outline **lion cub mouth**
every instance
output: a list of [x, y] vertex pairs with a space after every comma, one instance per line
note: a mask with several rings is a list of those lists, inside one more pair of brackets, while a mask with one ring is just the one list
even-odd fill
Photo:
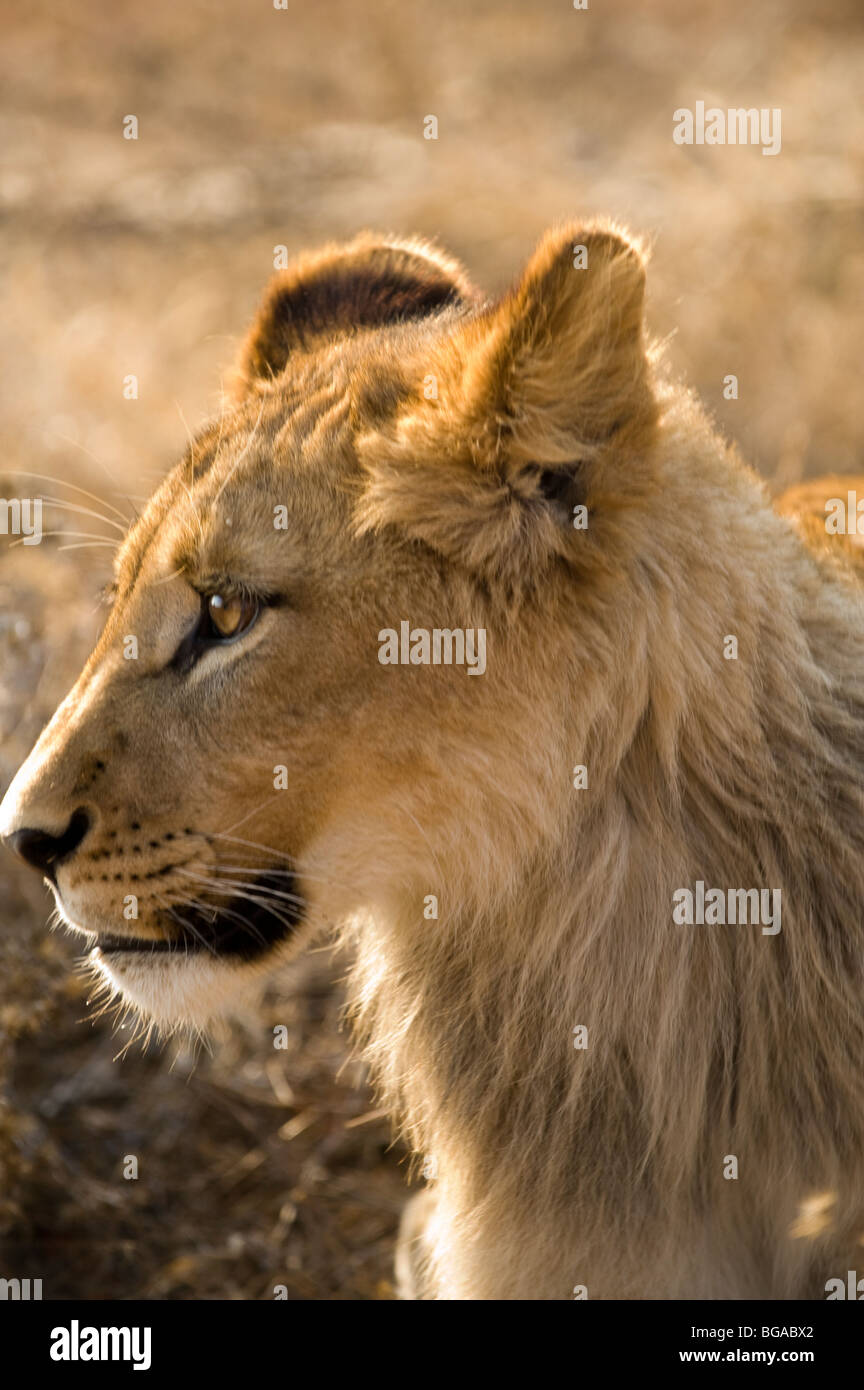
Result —
[[251, 882], [248, 890], [230, 899], [225, 906], [178, 906], [165, 912], [164, 921], [172, 935], [158, 939], [100, 933], [90, 952], [107, 956], [132, 953], [187, 956], [193, 954], [248, 960], [264, 955], [295, 932], [303, 917], [303, 904], [298, 894], [293, 876], [269, 876], [265, 874]]

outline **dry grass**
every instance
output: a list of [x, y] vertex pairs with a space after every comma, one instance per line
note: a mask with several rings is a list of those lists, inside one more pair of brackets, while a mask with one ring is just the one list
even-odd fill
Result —
[[[368, 225], [440, 237], [491, 291], [504, 286], [545, 225], [559, 218], [610, 212], [654, 238], [650, 315], [671, 356], [767, 478], [788, 483], [821, 472], [860, 471], [860, 318], [849, 311], [863, 300], [860, 70], [864, 37], [860, 7], [850, 0], [707, 3], [626, 0], [576, 13], [565, 0], [299, 5], [283, 12], [234, 0], [109, 0], [65, 7], [40, 1], [5, 7], [0, 202], [7, 221], [0, 313], [4, 334], [1, 496], [28, 491], [5, 473], [26, 468], [86, 487], [124, 509], [144, 496], [218, 398], [220, 381], [281, 242], [291, 250]], [[44, 934], [47, 897], [6, 859], [1, 863], [0, 1058], [6, 1101], [0, 1116], [0, 1273], [43, 1278], [46, 1297], [268, 1298], [281, 1282], [295, 1299], [387, 1297], [393, 1235], [404, 1186], [383, 1119], [352, 1123], [374, 1106], [337, 1030], [338, 993], [325, 955], [301, 962], [210, 1057], [132, 1048], [122, 1063], [107, 1019], [90, 1024], [68, 941]], [[58, 541], [0, 552], [0, 792], [80, 663], [99, 622], [93, 595], [108, 571], [109, 549], [60, 551]], [[783, 154], [771, 160], [752, 148], [679, 148], [671, 142], [672, 110], [696, 102], [783, 108]], [[273, 1023], [289, 1025], [291, 1050], [272, 1050]], [[739, 376], [740, 400], [722, 400], [722, 377]], [[140, 140], [121, 139], [121, 119], [139, 116]], [[139, 1156], [140, 1180], [122, 1180], [124, 1155]], [[439, 141], [420, 138], [425, 115], [438, 115]], [[140, 400], [122, 398], [126, 374], [139, 376]], [[89, 530], [57, 510], [59, 528]]]

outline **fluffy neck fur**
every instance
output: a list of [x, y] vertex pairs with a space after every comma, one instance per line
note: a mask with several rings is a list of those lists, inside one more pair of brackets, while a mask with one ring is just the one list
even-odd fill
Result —
[[[687, 398], [670, 397], [659, 433], [653, 507], [618, 521], [624, 563], [573, 594], [555, 594], [555, 641], [526, 654], [514, 633], [507, 664], [519, 670], [494, 751], [494, 772], [468, 749], [441, 806], [416, 807], [424, 838], [375, 890], [354, 944], [353, 1013], [375, 1074], [415, 1153], [435, 1156], [437, 1209], [427, 1240], [431, 1289], [440, 1297], [566, 1298], [581, 1284], [591, 1297], [818, 1297], [828, 1277], [845, 1274], [861, 1228], [864, 1096], [860, 905], [864, 897], [864, 722], [861, 599], [818, 566], [771, 508], [754, 476], [726, 454]], [[782, 889], [782, 932], [764, 937], [758, 925], [680, 926], [672, 922], [672, 894], [701, 878], [708, 887]], [[828, 1189], [834, 1195], [808, 1234], [789, 1235], [804, 1200]], [[568, 773], [575, 762], [588, 766], [589, 789], [573, 791]], [[441, 895], [440, 921], [423, 920], [423, 894]], [[726, 634], [738, 637], [738, 661], [723, 660]], [[738, 1181], [722, 1177], [727, 1154], [738, 1158]], [[573, 1029], [588, 1027], [588, 1049], [574, 1050]]]

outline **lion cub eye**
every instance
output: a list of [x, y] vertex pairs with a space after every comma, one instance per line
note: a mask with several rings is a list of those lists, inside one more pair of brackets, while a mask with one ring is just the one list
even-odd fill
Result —
[[208, 597], [206, 603], [206, 612], [210, 631], [208, 635], [213, 640], [227, 641], [238, 637], [252, 625], [259, 612], [259, 603], [254, 599], [243, 596], [224, 597], [218, 593]]

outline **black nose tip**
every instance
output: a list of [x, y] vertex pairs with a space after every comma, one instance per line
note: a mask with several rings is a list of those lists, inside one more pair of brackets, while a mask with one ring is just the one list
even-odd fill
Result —
[[26, 862], [46, 876], [52, 877], [58, 864], [74, 852], [83, 840], [90, 827], [90, 818], [86, 811], [79, 809], [73, 814], [65, 831], [59, 837], [38, 829], [24, 828], [14, 832], [5, 838], [5, 843]]

